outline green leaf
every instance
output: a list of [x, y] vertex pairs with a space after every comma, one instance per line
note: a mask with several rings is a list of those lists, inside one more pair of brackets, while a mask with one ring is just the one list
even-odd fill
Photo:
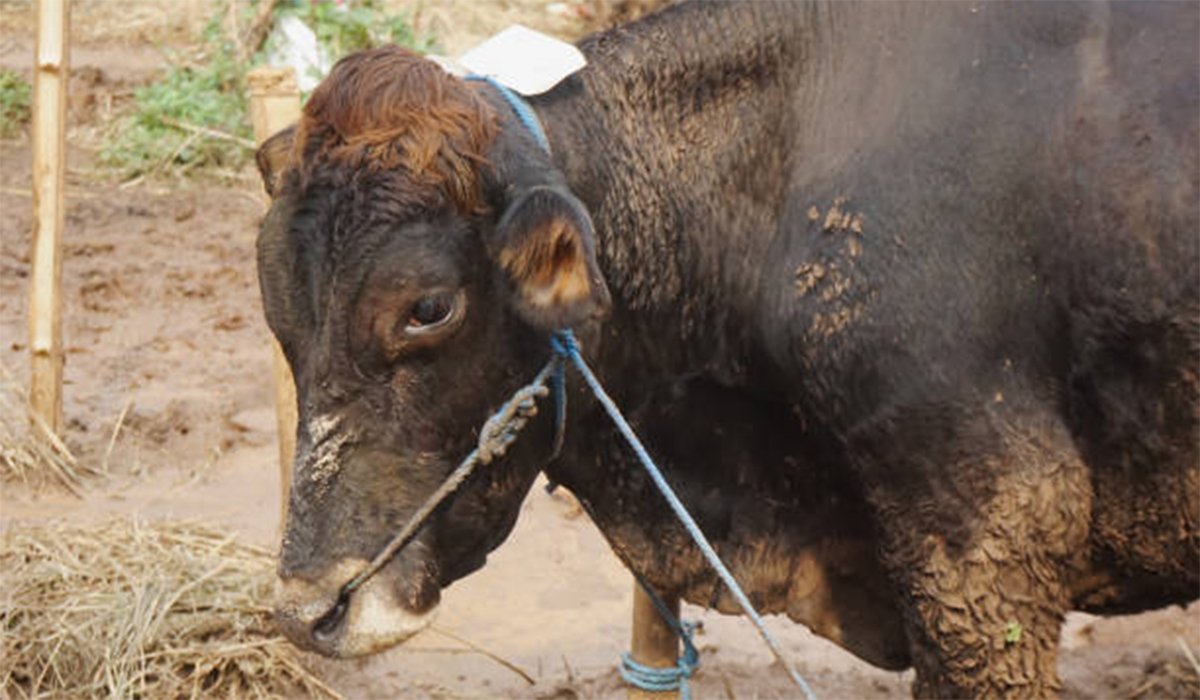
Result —
[[6, 137], [17, 133], [22, 125], [28, 122], [30, 118], [31, 98], [31, 85], [15, 72], [7, 69], [0, 69], [0, 137]]
[[1013, 621], [1009, 621], [1005, 627], [1004, 640], [1007, 645], [1013, 645], [1020, 642], [1023, 632], [1023, 627], [1019, 622]]

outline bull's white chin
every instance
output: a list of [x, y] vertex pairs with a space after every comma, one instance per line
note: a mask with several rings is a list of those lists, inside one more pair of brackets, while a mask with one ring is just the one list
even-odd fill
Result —
[[285, 634], [298, 646], [332, 657], [341, 658], [355, 657], [379, 652], [401, 643], [429, 626], [435, 616], [436, 604], [421, 614], [410, 610], [397, 595], [397, 583], [387, 569], [380, 571], [349, 596], [344, 613], [335, 610], [340, 588], [368, 563], [361, 559], [345, 559], [334, 565], [316, 580], [297, 577], [280, 579], [280, 589], [276, 604], [276, 618]]
[[334, 648], [335, 655], [339, 658], [359, 657], [384, 651], [405, 641], [430, 625], [436, 616], [437, 605], [418, 615], [406, 609], [396, 601], [395, 596], [387, 586], [387, 580], [376, 578], [367, 581], [350, 599], [350, 605], [344, 627]]

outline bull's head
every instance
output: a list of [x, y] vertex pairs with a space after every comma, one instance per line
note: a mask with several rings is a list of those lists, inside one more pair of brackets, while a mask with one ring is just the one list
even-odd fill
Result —
[[340, 62], [310, 97], [299, 125], [270, 139], [259, 152], [259, 165], [274, 201], [257, 240], [260, 282], [268, 325], [281, 343], [295, 376], [299, 406], [298, 445], [279, 569], [283, 590], [278, 616], [285, 633], [299, 645], [336, 657], [371, 653], [398, 643], [426, 625], [445, 585], [475, 570], [510, 531], [526, 491], [550, 450], [548, 419], [498, 462], [475, 474], [405, 549], [347, 600], [339, 601], [339, 589], [366, 561], [371, 559], [473, 446], [478, 428], [492, 410], [533, 375], [548, 356], [547, 336], [555, 329], [602, 317], [610, 300], [596, 264], [590, 217], [547, 157], [488, 85], [464, 83], [410, 52], [387, 47], [354, 55]]

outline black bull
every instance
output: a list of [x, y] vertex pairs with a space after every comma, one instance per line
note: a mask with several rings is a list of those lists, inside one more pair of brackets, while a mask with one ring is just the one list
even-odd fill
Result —
[[531, 102], [549, 134], [553, 156], [541, 151], [492, 86], [462, 81], [402, 50], [380, 49], [344, 59], [311, 98], [299, 125], [267, 142], [258, 157], [274, 201], [259, 238], [259, 263], [265, 311], [298, 380], [299, 444], [280, 565], [284, 588], [278, 619], [294, 642], [336, 656], [369, 653], [399, 642], [425, 625], [443, 587], [476, 569], [505, 537], [539, 468], [585, 500], [618, 556], [662, 591], [733, 613], [733, 605], [607, 423], [576, 385], [563, 455], [549, 463], [551, 422], [541, 416], [507, 456], [475, 477], [380, 574], [336, 608], [337, 589], [382, 546], [472, 445], [482, 419], [545, 362], [553, 329], [574, 326], [588, 358], [665, 467], [668, 477], [761, 610], [786, 614], [876, 665], [917, 668], [916, 693], [949, 696], [1054, 695], [1059, 625], [1068, 609], [1121, 613], [1188, 601], [1200, 594], [1200, 261], [1198, 154], [1200, 147], [1200, 4], [813, 3], [684, 5], [582, 42], [589, 67]]

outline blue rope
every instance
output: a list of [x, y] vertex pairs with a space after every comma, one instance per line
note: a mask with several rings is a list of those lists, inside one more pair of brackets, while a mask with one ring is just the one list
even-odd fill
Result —
[[522, 124], [528, 130], [545, 152], [551, 152], [548, 139], [536, 114], [527, 102], [514, 92], [492, 77], [471, 74], [466, 76], [466, 80], [481, 82], [485, 82], [497, 90], [513, 110]]
[[628, 423], [581, 356], [573, 334], [570, 329], [562, 329], [551, 336], [551, 345], [555, 353], [568, 360], [579, 370], [585, 381], [636, 455], [676, 515], [747, 616], [751, 618], [759, 633], [777, 660], [787, 671], [809, 700], [815, 700], [816, 696], [808, 684], [786, 659], [779, 644], [767, 629], [763, 620], [730, 572], [721, 560], [701, 530], [667, 482]]
[[646, 666], [634, 660], [629, 652], [622, 652], [620, 671], [622, 678], [630, 684], [647, 691], [656, 692], [679, 690], [681, 700], [691, 700], [690, 688], [687, 681], [699, 665], [699, 653], [690, 642], [690, 636], [685, 636], [685, 653], [678, 660], [676, 666], [663, 668]]
[[550, 461], [556, 459], [561, 453], [565, 437], [565, 430], [567, 415], [567, 401], [565, 375], [566, 365], [560, 356], [556, 355], [552, 375], [552, 389], [555, 402], [555, 434]]

